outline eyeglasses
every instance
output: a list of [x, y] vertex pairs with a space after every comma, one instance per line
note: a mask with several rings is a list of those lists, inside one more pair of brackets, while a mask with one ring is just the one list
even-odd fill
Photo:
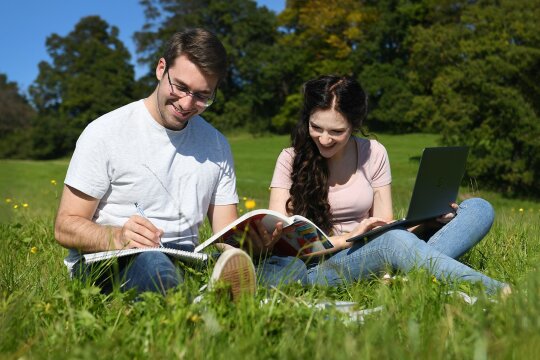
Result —
[[172, 94], [180, 98], [183, 98], [187, 96], [191, 96], [194, 101], [196, 106], [206, 108], [213, 104], [215, 100], [215, 91], [209, 96], [199, 93], [190, 91], [189, 88], [183, 85], [175, 84], [172, 83], [170, 77], [168, 69], [167, 70], [167, 76], [171, 89], [171, 94]]

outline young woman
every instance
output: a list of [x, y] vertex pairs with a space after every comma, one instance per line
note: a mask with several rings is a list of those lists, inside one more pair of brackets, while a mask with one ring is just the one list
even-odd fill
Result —
[[484, 237], [491, 227], [494, 217], [493, 209], [489, 203], [479, 198], [465, 200], [459, 205], [453, 204], [448, 214], [437, 219], [436, 224], [424, 224], [414, 230], [408, 229], [390, 230], [366, 244], [345, 242], [348, 238], [393, 220], [390, 163], [386, 150], [379, 142], [357, 137], [352, 134], [360, 130], [367, 111], [367, 97], [359, 83], [350, 77], [322, 76], [307, 82], [304, 86], [304, 102], [300, 119], [292, 134], [292, 147], [283, 150], [277, 161], [271, 185], [270, 208], [287, 215], [300, 214], [314, 221], [326, 232], [333, 235], [331, 239], [336, 251], [321, 260], [307, 265], [290, 259], [286, 261], [272, 257], [260, 266], [264, 277], [271, 278], [277, 268], [285, 266], [293, 267], [297, 274], [295, 278], [307, 284], [322, 284], [335, 285], [369, 277], [390, 267], [406, 272], [415, 267], [426, 268], [439, 279], [450, 279], [463, 281], [482, 282], [489, 293], [494, 293], [504, 288], [508, 293], [508, 285], [490, 278], [470, 268], [456, 260]]

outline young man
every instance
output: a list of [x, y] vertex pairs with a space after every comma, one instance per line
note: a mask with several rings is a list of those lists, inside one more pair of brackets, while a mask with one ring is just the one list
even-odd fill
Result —
[[[199, 115], [213, 103], [219, 82], [226, 75], [226, 51], [215, 35], [203, 29], [194, 29], [174, 34], [156, 68], [157, 86], [149, 97], [124, 106], [100, 117], [88, 125], [79, 138], [66, 175], [65, 184], [55, 224], [55, 236], [58, 242], [70, 250], [65, 262], [73, 276], [87, 276], [90, 269], [80, 261], [82, 253], [119, 249], [164, 246], [192, 250], [198, 238], [198, 230], [206, 214], [215, 233], [237, 218], [237, 205], [236, 180], [230, 148], [226, 138]], [[108, 292], [115, 283], [121, 285], [123, 290], [150, 291], [164, 292], [182, 283], [182, 272], [170, 258], [159, 252], [147, 252], [118, 261], [118, 267], [111, 267], [99, 283]], [[222, 278], [230, 282], [235, 297], [244, 289], [255, 292], [255, 277], [252, 263], [248, 255], [239, 249], [225, 251], [216, 264], [212, 278]], [[138, 214], [135, 204], [141, 207]]]

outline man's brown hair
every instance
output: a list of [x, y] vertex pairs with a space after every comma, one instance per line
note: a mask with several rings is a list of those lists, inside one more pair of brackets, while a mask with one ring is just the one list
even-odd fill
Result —
[[168, 42], [163, 57], [166, 62], [167, 68], [172, 67], [176, 58], [182, 55], [187, 56], [189, 60], [199, 67], [202, 72], [211, 76], [216, 76], [221, 80], [226, 76], [227, 68], [227, 56], [225, 48], [219, 39], [211, 32], [207, 30], [199, 28], [195, 28], [175, 33]]

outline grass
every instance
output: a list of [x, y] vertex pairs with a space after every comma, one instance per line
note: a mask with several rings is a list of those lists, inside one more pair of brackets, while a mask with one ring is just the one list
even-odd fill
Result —
[[[209, 292], [200, 304], [191, 301], [208, 277], [208, 272], [189, 271], [185, 287], [164, 297], [148, 294], [140, 301], [133, 301], [133, 293], [102, 295], [97, 289], [69, 280], [61, 260], [66, 253], [54, 240], [52, 226], [59, 191], [68, 160], [47, 162], [0, 161], [0, 193], [2, 197], [0, 231], [0, 359], [37, 358], [164, 358], [311, 358], [315, 359], [358, 358], [422, 359], [463, 358], [480, 359], [535, 358], [540, 350], [540, 274], [538, 267], [540, 248], [540, 204], [533, 202], [507, 199], [497, 194], [480, 190], [482, 184], [463, 188], [460, 194], [483, 196], [495, 205], [497, 219], [489, 235], [461, 260], [495, 278], [510, 282], [514, 293], [506, 301], [489, 299], [477, 286], [436, 281], [424, 271], [415, 271], [388, 282], [376, 278], [337, 288], [320, 287], [304, 288], [294, 285], [272, 289], [259, 288], [255, 299], [245, 298], [239, 305], [234, 305]], [[288, 143], [287, 137], [251, 138], [247, 136], [230, 137], [236, 163], [239, 196], [256, 200], [257, 207], [266, 207], [268, 200], [268, 187], [277, 155]], [[392, 164], [395, 213], [403, 212], [409, 198], [417, 166], [416, 158], [423, 147], [436, 145], [434, 136], [418, 135], [396, 136], [380, 135], [379, 139], [387, 147]], [[355, 311], [377, 308], [382, 310], [354, 319], [335, 308], [317, 309], [313, 304], [322, 301], [355, 301]], [[473, 306], [458, 296], [446, 294], [453, 290], [460, 290], [479, 299]]]
[[62, 182], [65, 176], [68, 160], [42, 161], [41, 162], [21, 160], [0, 160], [0, 194], [2, 201], [2, 205], [0, 205], [0, 223], [10, 223], [20, 213], [24, 213], [28, 214], [32, 217], [39, 216], [52, 216], [57, 208], [58, 201], [62, 188]]

